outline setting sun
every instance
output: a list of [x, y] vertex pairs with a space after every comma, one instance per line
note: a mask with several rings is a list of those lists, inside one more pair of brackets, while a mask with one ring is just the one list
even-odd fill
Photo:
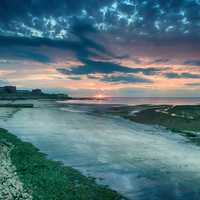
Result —
[[98, 94], [96, 95], [95, 96], [96, 99], [102, 99], [106, 97], [102, 94]]

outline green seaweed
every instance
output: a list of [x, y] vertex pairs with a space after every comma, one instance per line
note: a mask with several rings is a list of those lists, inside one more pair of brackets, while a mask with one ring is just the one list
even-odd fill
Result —
[[[198, 133], [200, 132], [200, 105], [178, 105], [174, 106], [170, 105], [147, 105], [145, 106], [122, 106], [115, 108], [109, 108], [106, 112], [106, 113], [120, 116], [131, 121], [143, 124], [154, 125], [158, 125], [163, 127], [175, 133], [177, 133], [186, 137], [192, 142], [198, 145], [200, 145], [200, 138]], [[131, 111], [135, 110], [139, 111], [132, 115], [130, 115]]]
[[33, 200], [114, 200], [125, 199], [121, 195], [105, 186], [99, 185], [96, 183], [94, 178], [87, 177], [83, 175], [73, 168], [64, 166], [61, 162], [54, 161], [47, 159], [45, 154], [41, 153], [38, 149], [31, 144], [26, 142], [23, 142], [15, 136], [11, 134], [7, 131], [3, 129], [0, 129], [0, 141], [5, 141], [14, 145], [10, 155], [11, 155], [11, 159], [17, 170], [16, 171], [21, 181], [23, 182], [25, 190], [32, 191]]

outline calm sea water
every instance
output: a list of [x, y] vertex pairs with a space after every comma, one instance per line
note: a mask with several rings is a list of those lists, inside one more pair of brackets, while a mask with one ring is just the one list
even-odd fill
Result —
[[102, 100], [71, 100], [67, 102], [81, 104], [83, 103], [88, 104], [119, 104], [132, 105], [151, 104], [157, 104], [155, 105], [161, 104], [180, 105], [191, 105], [200, 104], [200, 98], [171, 98], [163, 98], [165, 97], [158, 98], [160, 97], [152, 98], [154, 97], [148, 98], [130, 97], [112, 97]]
[[186, 138], [172, 133], [159, 127], [147, 126], [131, 122], [121, 118], [103, 115], [92, 114], [82, 110], [78, 113], [79, 104], [76, 111], [67, 108], [71, 106], [49, 102], [35, 102], [36, 107], [23, 109], [13, 108], [0, 108], [0, 126], [7, 129], [25, 141], [31, 142], [43, 152], [47, 154], [49, 158], [62, 161], [67, 165], [75, 168], [84, 174], [96, 177], [99, 183], [108, 185], [122, 194], [132, 200], [200, 200], [200, 147], [191, 144]]

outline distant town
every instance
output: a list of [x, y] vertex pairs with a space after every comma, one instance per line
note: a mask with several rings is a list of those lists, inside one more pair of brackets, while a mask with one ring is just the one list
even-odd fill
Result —
[[32, 99], [46, 99], [61, 100], [70, 99], [70, 97], [66, 94], [53, 94], [45, 93], [40, 89], [38, 88], [30, 90], [25, 90], [17, 89], [17, 87], [15, 86], [2, 86], [4, 87], [0, 87], [0, 100], [15, 100]]

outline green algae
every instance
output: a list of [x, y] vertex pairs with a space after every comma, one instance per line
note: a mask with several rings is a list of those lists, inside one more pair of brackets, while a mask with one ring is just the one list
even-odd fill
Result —
[[114, 200], [125, 199], [120, 195], [116, 192], [110, 189], [106, 186], [99, 185], [96, 183], [94, 178], [87, 177], [83, 175], [79, 172], [73, 168], [64, 166], [61, 162], [54, 161], [47, 159], [45, 154], [41, 153], [38, 149], [31, 144], [26, 142], [23, 142], [15, 136], [11, 134], [7, 131], [3, 129], [0, 129], [0, 141], [2, 141], [10, 143], [14, 146], [10, 154], [13, 165], [17, 168], [16, 172], [24, 186], [25, 190], [32, 191], [33, 200]]

